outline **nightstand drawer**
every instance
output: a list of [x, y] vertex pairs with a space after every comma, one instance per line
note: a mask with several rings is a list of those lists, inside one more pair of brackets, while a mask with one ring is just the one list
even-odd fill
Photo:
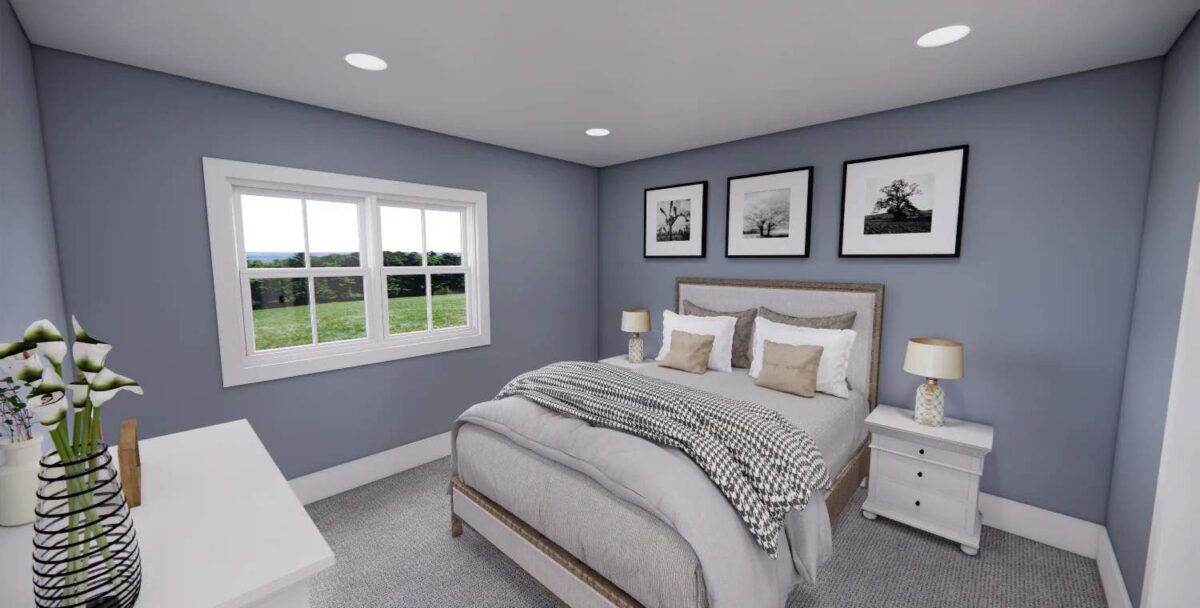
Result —
[[872, 476], [870, 488], [870, 498], [898, 515], [910, 517], [939, 528], [960, 534], [966, 527], [967, 508], [965, 503], [950, 499], [937, 493], [919, 490], [909, 485], [884, 477]]
[[973, 479], [973, 475], [958, 470], [947, 468], [929, 461], [923, 461], [894, 454], [889, 452], [877, 451], [872, 472], [921, 491], [935, 492], [955, 500], [964, 501], [969, 497]]
[[970, 471], [976, 471], [976, 458], [969, 455], [941, 448], [925, 445], [890, 435], [875, 433], [872, 440], [872, 447], [882, 448], [884, 450], [916, 459], [944, 465]]

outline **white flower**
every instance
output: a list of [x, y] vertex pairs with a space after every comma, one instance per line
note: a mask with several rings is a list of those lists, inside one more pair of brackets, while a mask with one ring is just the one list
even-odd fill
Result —
[[35, 382], [43, 377], [44, 367], [39, 357], [33, 356], [27, 356], [16, 360], [16, 364], [13, 368], [12, 375], [13, 378], [23, 383], [30, 384]]
[[29, 397], [28, 405], [30, 410], [44, 426], [52, 427], [65, 420], [67, 412], [67, 403], [62, 392]]
[[72, 347], [74, 364], [77, 370], [90, 382], [98, 372], [104, 369], [105, 360], [112, 347], [104, 342], [86, 343], [76, 341]]
[[74, 382], [67, 385], [71, 393], [71, 401], [74, 406], [81, 408], [85, 406], [89, 398], [90, 386], [85, 382]]
[[36, 345], [38, 353], [46, 358], [56, 370], [61, 374], [63, 360], [67, 351], [67, 346], [59, 330], [48, 320], [43, 319], [35, 322], [29, 326], [24, 335], [24, 342]]
[[91, 403], [95, 407], [100, 407], [122, 390], [128, 390], [139, 395], [143, 394], [143, 390], [138, 383], [130, 378], [119, 375], [105, 367], [89, 381]]

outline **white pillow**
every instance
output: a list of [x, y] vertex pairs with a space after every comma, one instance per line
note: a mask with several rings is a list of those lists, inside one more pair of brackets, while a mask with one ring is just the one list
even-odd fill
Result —
[[755, 319], [755, 330], [753, 340], [752, 361], [749, 373], [751, 377], [757, 378], [763, 367], [764, 341], [793, 345], [809, 345], [820, 346], [824, 349], [818, 364], [816, 390], [825, 393], [844, 398], [850, 396], [846, 378], [850, 354], [857, 333], [852, 330], [819, 329], [799, 327], [773, 322], [760, 316]]
[[708, 368], [725, 372], [732, 372], [732, 351], [734, 330], [737, 318], [727, 316], [707, 317], [680, 315], [668, 310], [663, 310], [662, 330], [663, 334], [662, 345], [657, 358], [661, 362], [670, 351], [672, 331], [677, 330], [699, 335], [714, 335], [714, 342], [708, 363]]

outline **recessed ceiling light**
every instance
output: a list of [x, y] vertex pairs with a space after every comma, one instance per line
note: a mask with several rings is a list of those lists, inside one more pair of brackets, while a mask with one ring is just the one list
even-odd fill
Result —
[[350, 53], [345, 56], [345, 61], [354, 67], [370, 71], [381, 71], [387, 69], [387, 62], [376, 56], [363, 53]]
[[603, 128], [590, 128], [585, 131], [587, 135], [595, 137], [601, 137], [606, 136], [610, 134], [610, 130]]
[[966, 37], [970, 33], [971, 27], [964, 25], [952, 25], [933, 30], [925, 34], [918, 39], [916, 43], [918, 46], [928, 48], [944, 46], [958, 41]]

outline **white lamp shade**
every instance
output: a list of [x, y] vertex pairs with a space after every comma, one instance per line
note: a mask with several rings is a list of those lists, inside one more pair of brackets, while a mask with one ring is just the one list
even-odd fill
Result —
[[909, 373], [926, 378], [949, 379], [961, 378], [963, 372], [962, 343], [952, 340], [935, 338], [922, 337], [909, 340], [904, 365], [904, 370]]
[[651, 319], [649, 311], [643, 308], [631, 308], [623, 310], [622, 316], [621, 329], [623, 332], [636, 333], [644, 333], [650, 331], [651, 327]]

